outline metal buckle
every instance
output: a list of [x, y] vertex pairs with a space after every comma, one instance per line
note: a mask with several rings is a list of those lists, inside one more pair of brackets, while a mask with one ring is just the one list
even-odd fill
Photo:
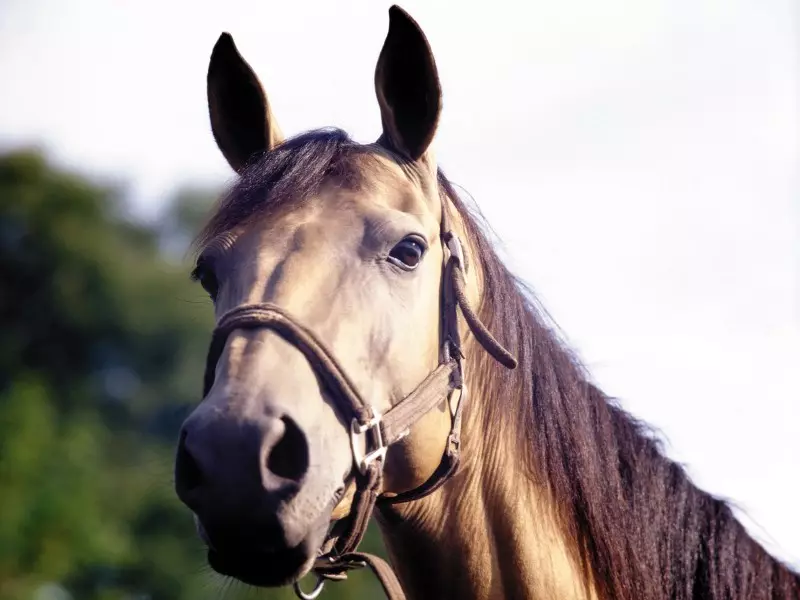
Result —
[[[366, 473], [370, 464], [379, 458], [382, 459], [385, 457], [387, 450], [380, 430], [381, 416], [377, 409], [371, 409], [374, 416], [364, 424], [359, 423], [355, 417], [351, 422], [351, 433], [350, 431], [352, 453], [357, 467], [362, 475]], [[363, 435], [372, 428], [376, 447], [376, 449], [363, 455], [360, 452], [357, 436]], [[366, 435], [364, 441], [366, 449], [367, 446]]]
[[451, 232], [446, 245], [451, 256], [456, 259], [458, 265], [463, 269], [465, 264], [464, 259], [463, 248], [459, 237], [455, 233]]
[[[467, 398], [468, 392], [466, 380], [466, 360], [459, 346], [455, 346], [459, 355], [455, 360], [457, 361], [461, 385], [451, 391], [448, 397], [448, 403], [452, 419], [455, 419], [456, 413], [462, 402]], [[453, 402], [457, 391], [458, 393], [458, 398], [457, 402]]]
[[297, 596], [303, 600], [315, 600], [321, 593], [323, 589], [325, 582], [324, 578], [317, 576], [317, 581], [313, 590], [307, 593], [303, 591], [300, 587], [299, 582], [294, 582], [293, 586], [295, 592]]
[[[456, 412], [460, 404], [466, 399], [467, 393], [467, 387], [465, 383], [460, 387], [454, 389], [450, 394], [448, 400], [449, 407], [451, 415], [451, 418], [455, 419]], [[456, 392], [458, 392], [458, 400], [454, 403], [453, 401], [456, 396]]]

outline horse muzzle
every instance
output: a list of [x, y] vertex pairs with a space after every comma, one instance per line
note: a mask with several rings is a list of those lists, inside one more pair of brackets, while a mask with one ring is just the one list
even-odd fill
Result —
[[327, 534], [331, 513], [343, 487], [343, 482], [324, 481], [310, 470], [309, 444], [301, 427], [288, 415], [265, 415], [255, 418], [214, 410], [195, 411], [183, 425], [175, 461], [175, 486], [178, 497], [195, 513], [199, 536], [208, 545], [208, 564], [217, 572], [256, 586], [278, 586], [293, 582], [309, 571]]

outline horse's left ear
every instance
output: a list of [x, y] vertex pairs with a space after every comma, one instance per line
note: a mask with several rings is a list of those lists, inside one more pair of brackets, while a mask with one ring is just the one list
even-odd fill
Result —
[[375, 76], [375, 87], [382, 118], [383, 134], [378, 142], [412, 160], [419, 160], [424, 157], [435, 135], [441, 110], [441, 89], [437, 70], [430, 46], [419, 25], [402, 9], [393, 5], [389, 10], [390, 23], [388, 33], [378, 60]]
[[240, 54], [230, 33], [222, 33], [215, 45], [209, 63], [207, 78], [207, 93], [209, 113], [213, 134], [218, 146], [231, 167], [239, 174], [254, 157], [272, 149], [283, 140], [283, 136], [272, 113], [267, 97], [257, 77], [249, 65]]

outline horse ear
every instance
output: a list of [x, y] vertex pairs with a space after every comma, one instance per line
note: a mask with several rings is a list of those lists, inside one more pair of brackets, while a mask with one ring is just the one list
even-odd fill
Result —
[[210, 60], [207, 77], [207, 95], [212, 132], [219, 148], [230, 165], [237, 173], [241, 172], [253, 156], [270, 150], [283, 140], [282, 134], [271, 112], [266, 95], [256, 75], [239, 53], [230, 34], [223, 33], [214, 46]]
[[375, 87], [382, 118], [383, 132], [379, 142], [413, 160], [419, 160], [425, 155], [435, 135], [441, 110], [441, 89], [436, 66], [430, 46], [419, 25], [402, 9], [395, 5], [389, 9], [390, 24], [388, 33], [378, 60], [375, 76]]

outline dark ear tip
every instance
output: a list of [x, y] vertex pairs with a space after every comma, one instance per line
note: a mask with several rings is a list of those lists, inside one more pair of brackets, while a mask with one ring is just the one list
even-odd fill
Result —
[[208, 72], [208, 76], [215, 75], [229, 68], [230, 65], [242, 60], [238, 50], [230, 33], [224, 31], [218, 39], [213, 48], [210, 59]]
[[229, 52], [232, 50], [236, 53], [236, 47], [232, 35], [228, 32], [223, 32], [219, 37], [213, 48], [212, 54], [216, 54], [225, 51]]
[[408, 23], [418, 28], [420, 27], [416, 22], [410, 15], [410, 14], [398, 5], [392, 5], [389, 10], [390, 25], [402, 22]]

